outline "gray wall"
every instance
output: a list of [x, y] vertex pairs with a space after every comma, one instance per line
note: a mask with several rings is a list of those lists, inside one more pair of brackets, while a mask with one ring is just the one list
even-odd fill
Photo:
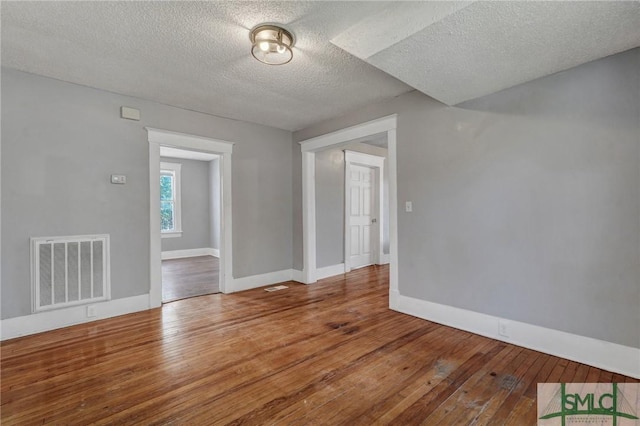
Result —
[[221, 191], [220, 168], [220, 159], [216, 159], [209, 162], [209, 176], [211, 191], [209, 210], [210, 230], [210, 247], [216, 249], [220, 249], [221, 235]]
[[163, 251], [194, 249], [211, 247], [211, 222], [210, 207], [212, 192], [210, 178], [209, 162], [165, 157], [161, 157], [162, 162], [178, 163], [182, 164], [181, 171], [181, 208], [182, 236], [172, 238], [162, 238], [161, 246]]
[[[295, 133], [295, 142], [393, 113], [398, 113], [397, 147], [398, 155], [398, 187], [399, 291], [404, 295], [640, 348], [640, 125], [640, 49], [634, 49], [455, 107], [447, 107], [416, 91]], [[294, 248], [301, 245], [301, 191], [295, 186]], [[413, 213], [405, 213], [402, 207], [405, 201], [413, 200]], [[299, 146], [294, 145], [294, 166], [299, 160]], [[300, 178], [300, 167], [296, 167], [294, 181]]]
[[[2, 117], [2, 218], [2, 319], [30, 314], [29, 237], [105, 233], [111, 234], [112, 297], [115, 299], [149, 293], [149, 179], [147, 126], [215, 138], [234, 142], [232, 180], [234, 277], [241, 277], [291, 268], [292, 251], [291, 132], [194, 112], [3, 68], [1, 85]], [[140, 122], [120, 119], [118, 110], [123, 105], [140, 108], [142, 117]], [[111, 173], [127, 174], [127, 185], [111, 185], [108, 180]]]
[[[318, 268], [344, 263], [344, 178], [345, 168], [344, 153], [345, 149], [386, 157], [387, 153], [385, 149], [361, 143], [353, 143], [321, 151], [316, 154], [316, 241], [317, 264]], [[388, 254], [389, 241], [388, 236], [388, 169], [385, 161], [383, 181], [383, 214], [382, 222], [385, 226], [383, 245], [383, 252]]]

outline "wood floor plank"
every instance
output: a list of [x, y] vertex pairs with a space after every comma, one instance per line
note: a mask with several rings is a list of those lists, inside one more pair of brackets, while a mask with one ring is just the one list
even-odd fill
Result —
[[490, 424], [505, 424], [507, 420], [517, 404], [522, 398], [523, 394], [532, 378], [536, 373], [534, 365], [540, 368], [542, 364], [535, 364], [535, 361], [541, 354], [537, 352], [528, 350], [524, 350], [521, 355], [521, 362], [513, 374], [504, 378], [501, 387], [506, 396], [499, 406], [499, 407], [491, 417]]
[[[375, 341], [374, 347], [366, 347], [360, 344], [358, 350], [365, 349], [367, 350], [356, 358], [350, 361], [342, 362], [333, 369], [323, 369], [315, 375], [314, 373], [317, 361], [312, 362], [313, 366], [300, 366], [300, 373], [310, 377], [310, 381], [303, 386], [298, 388], [293, 388], [291, 392], [281, 395], [275, 399], [270, 399], [266, 410], [258, 410], [251, 415], [252, 418], [260, 419], [265, 417], [270, 418], [268, 413], [273, 410], [277, 412], [281, 406], [285, 406], [295, 401], [302, 399], [327, 385], [332, 385], [357, 371], [366, 370], [372, 360], [386, 353], [392, 352], [405, 345], [409, 342], [433, 330], [433, 327], [424, 327], [409, 333], [399, 336], [392, 340], [381, 346], [379, 341]], [[339, 358], [347, 355], [341, 349]], [[336, 359], [335, 354], [328, 358]], [[295, 383], [300, 384], [299, 377]], [[242, 417], [237, 420], [244, 421]], [[329, 355], [324, 353], [322, 357]]]
[[481, 366], [485, 364], [506, 346], [499, 342], [492, 342], [485, 345], [489, 352], [477, 351], [448, 375], [447, 380], [440, 383], [433, 389], [411, 405], [392, 421], [392, 423], [399, 424], [419, 424], [426, 418]]
[[[479, 369], [442, 404], [427, 417], [423, 423], [436, 425], [441, 424], [469, 424], [475, 413], [482, 410], [484, 405], [501, 389], [501, 380], [493, 370], [507, 371], [511, 369], [515, 370], [515, 365], [520, 358], [522, 348], [507, 346], [495, 357]], [[466, 420], [465, 417], [472, 417]]]
[[589, 367], [589, 369], [586, 377], [584, 381], [586, 383], [594, 383], [598, 382], [598, 379], [600, 374], [600, 370], [595, 367]]
[[[431, 350], [425, 354], [418, 349], [409, 351], [410, 357], [407, 362], [401, 363], [402, 371], [397, 373], [398, 379], [391, 381], [385, 381], [385, 387], [389, 389], [389, 396], [382, 399], [378, 398], [373, 406], [367, 409], [363, 414], [372, 424], [380, 424], [392, 418], [417, 400], [424, 392], [437, 386], [453, 368], [454, 357], [459, 358], [461, 354], [454, 355], [458, 348], [455, 340], [460, 338], [457, 331], [452, 330], [447, 327], [442, 327], [444, 334], [436, 340], [427, 342], [417, 342], [418, 346], [427, 345]], [[474, 350], [477, 346], [487, 344], [485, 340], [469, 334], [463, 345]], [[414, 362], [418, 363], [415, 367], [411, 366]], [[404, 372], [409, 373], [404, 377]]]
[[[471, 387], [467, 391], [468, 396], [457, 406], [469, 406], [467, 410], [460, 410], [456, 419], [456, 424], [498, 424], [503, 412], [509, 413], [513, 401], [521, 400], [521, 395], [529, 381], [543, 365], [544, 358], [538, 353], [520, 348], [517, 350], [513, 350], [511, 358], [505, 357], [496, 365], [487, 370], [478, 372], [478, 376], [482, 379], [480, 383]], [[500, 371], [499, 375], [495, 370]]]
[[600, 374], [599, 377], [598, 382], [605, 383], [612, 383], [613, 381], [613, 373], [608, 371], [602, 370], [600, 370]]
[[168, 302], [186, 298], [211, 294], [219, 292], [219, 259], [212, 256], [197, 256], [195, 257], [181, 258], [162, 261], [162, 298], [163, 302]]
[[534, 426], [538, 424], [537, 413], [537, 404], [535, 399], [521, 398], [513, 408], [509, 416], [504, 424], [510, 426]]
[[314, 424], [534, 424], [536, 383], [578, 380], [638, 382], [632, 379], [388, 310], [388, 266], [373, 266], [324, 280], [310, 287], [289, 281], [287, 290], [271, 293], [258, 289], [230, 295], [210, 295], [176, 301], [155, 309], [3, 342], [0, 346], [0, 422], [4, 425], [31, 424]]
[[546, 355], [546, 361], [541, 369], [531, 381], [528, 386], [524, 393], [524, 397], [531, 399], [535, 399], [537, 394], [537, 383], [552, 383], [549, 379], [556, 366], [560, 360], [559, 358], [550, 355]]
[[572, 382], [577, 383], [587, 383], [586, 380], [590, 367], [586, 365], [582, 364], [578, 364], [578, 366], [576, 370], [576, 372], [572, 380]]
[[[432, 364], [424, 375], [416, 375], [404, 388], [399, 390], [398, 394], [384, 401], [378, 408], [371, 412], [369, 416], [374, 419], [373, 424], [387, 424], [397, 417], [423, 397], [431, 392], [444, 381], [449, 380], [449, 374], [454, 371], [456, 366], [452, 363], [452, 356], [457, 348], [454, 344], [451, 349], [441, 349], [437, 350], [438, 355], [434, 363]], [[468, 349], [463, 356], [467, 356], [477, 350], [478, 346], [473, 345], [488, 345], [485, 340], [478, 340], [472, 345], [469, 339], [465, 345]], [[451, 347], [451, 342], [446, 345]], [[459, 358], [460, 354], [455, 357]]]
[[[419, 352], [421, 347], [430, 340], [438, 338], [438, 334], [432, 333], [407, 344], [400, 350], [376, 357], [366, 367], [367, 375], [358, 374], [354, 372], [343, 380], [338, 389], [342, 392], [344, 398], [353, 401], [360, 401], [360, 403], [346, 406], [339, 400], [335, 399], [307, 414], [292, 424], [307, 424], [320, 417], [327, 424], [346, 422], [352, 424], [359, 422], [370, 424], [367, 419], [375, 416], [375, 409], [383, 404], [379, 403], [392, 396], [396, 392], [402, 389], [396, 385], [407, 379], [411, 380], [414, 372], [420, 375], [430, 369], [434, 377], [441, 369], [442, 361], [453, 362], [449, 357], [442, 353], [443, 357], [436, 359], [429, 359]], [[478, 345], [487, 344], [481, 339], [477, 339]], [[390, 384], [381, 386], [381, 382]], [[469, 345], [474, 345], [468, 339]], [[441, 339], [446, 340], [443, 335]]]

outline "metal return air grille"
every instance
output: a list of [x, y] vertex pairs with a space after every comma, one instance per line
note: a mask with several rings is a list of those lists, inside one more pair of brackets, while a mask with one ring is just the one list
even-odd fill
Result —
[[110, 294], [109, 263], [110, 265], [109, 235], [103, 235], [31, 238], [32, 294], [33, 312], [37, 312], [110, 299]]

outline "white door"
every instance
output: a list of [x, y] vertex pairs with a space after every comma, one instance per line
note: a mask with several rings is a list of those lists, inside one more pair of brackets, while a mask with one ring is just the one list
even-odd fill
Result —
[[356, 165], [352, 165], [350, 175], [350, 203], [349, 210], [350, 218], [350, 264], [351, 268], [357, 268], [369, 265], [374, 263], [373, 249], [372, 244], [373, 230], [372, 222], [375, 218], [374, 213], [374, 201], [375, 177], [373, 168]]

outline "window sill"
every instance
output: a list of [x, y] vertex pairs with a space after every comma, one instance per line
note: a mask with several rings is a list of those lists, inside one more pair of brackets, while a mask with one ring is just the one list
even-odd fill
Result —
[[164, 238], [174, 238], [181, 237], [182, 235], [182, 231], [165, 231], [161, 232], [161, 237]]

